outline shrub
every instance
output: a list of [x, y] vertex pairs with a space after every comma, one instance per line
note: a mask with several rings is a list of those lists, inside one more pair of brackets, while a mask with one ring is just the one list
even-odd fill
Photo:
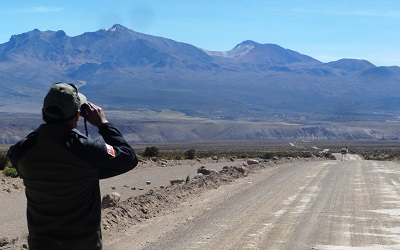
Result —
[[263, 157], [265, 159], [272, 159], [274, 157], [274, 153], [270, 152], [266, 152]]
[[3, 174], [5, 176], [6, 176], [14, 178], [18, 177], [18, 173], [16, 169], [11, 167], [6, 167], [5, 169], [4, 167]]
[[190, 149], [186, 151], [185, 154], [185, 158], [188, 159], [193, 159], [195, 158], [196, 150], [194, 149]]
[[314, 152], [314, 155], [317, 157], [319, 157], [327, 159], [336, 160], [335, 156], [331, 153], [333, 152]]
[[177, 154], [174, 156], [175, 157], [171, 159], [178, 160], [182, 160], [183, 156], [181, 154]]
[[400, 158], [399, 152], [398, 151], [384, 150], [375, 150], [371, 152], [364, 152], [360, 153], [363, 157], [364, 159], [368, 160], [387, 161], [398, 159]]
[[299, 156], [302, 158], [309, 158], [313, 157], [313, 154], [312, 153], [307, 151], [302, 151], [304, 152], [301, 152]]
[[148, 157], [154, 157], [158, 156], [159, 152], [158, 148], [154, 146], [150, 147], [146, 147], [144, 152], [143, 155], [143, 156]]
[[0, 153], [0, 170], [2, 170], [6, 168], [9, 164], [9, 160], [7, 156], [7, 152], [5, 151], [1, 152]]
[[307, 151], [279, 151], [277, 152], [267, 152], [260, 158], [267, 159], [271, 159], [274, 157], [282, 158], [286, 157], [290, 157], [297, 158], [295, 157], [305, 158], [309, 158], [313, 157], [313, 154], [311, 152]]

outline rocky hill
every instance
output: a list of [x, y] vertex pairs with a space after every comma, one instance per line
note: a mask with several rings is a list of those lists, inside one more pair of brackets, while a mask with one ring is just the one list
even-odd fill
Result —
[[399, 122], [400, 86], [400, 68], [396, 66], [388, 67], [378, 67], [365, 60], [345, 59], [327, 63], [323, 63], [309, 56], [272, 44], [262, 44], [252, 41], [244, 41], [229, 51], [207, 51], [188, 44], [164, 38], [139, 33], [117, 24], [112, 27], [71, 37], [63, 31], [43, 31], [35, 30], [12, 36], [8, 42], [0, 45], [0, 112], [15, 113], [39, 113], [44, 95], [53, 82], [63, 81], [77, 84], [89, 99], [109, 110], [129, 111], [144, 109], [153, 112], [168, 110], [182, 113], [186, 116], [217, 121], [248, 122], [282, 122], [306, 125], [313, 125], [342, 122], [364, 122], [364, 126], [371, 122], [390, 121]]

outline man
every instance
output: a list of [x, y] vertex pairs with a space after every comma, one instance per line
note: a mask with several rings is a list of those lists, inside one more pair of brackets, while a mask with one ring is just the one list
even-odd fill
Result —
[[[107, 178], [124, 173], [134, 168], [139, 163], [135, 154], [115, 125], [108, 122], [102, 109], [86, 100], [85, 96], [79, 93], [75, 85], [63, 83], [57, 83], [52, 85], [44, 100], [42, 115], [45, 122], [36, 130], [10, 148], [7, 155], [23, 180], [26, 188], [27, 205], [28, 237], [29, 248], [33, 250], [62, 249], [74, 250], [81, 249], [89, 250], [94, 249], [102, 249], [101, 225], [101, 203], [99, 183], [99, 179]], [[79, 119], [81, 106], [86, 108], [82, 114], [91, 124], [99, 129], [99, 133], [103, 138], [104, 142], [100, 142], [91, 140], [76, 129]]]

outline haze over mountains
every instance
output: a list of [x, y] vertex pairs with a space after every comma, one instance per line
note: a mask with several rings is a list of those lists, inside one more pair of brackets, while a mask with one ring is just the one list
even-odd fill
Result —
[[388, 67], [376, 66], [365, 60], [345, 59], [327, 63], [323, 63], [309, 56], [272, 44], [262, 44], [252, 41], [244, 41], [229, 51], [209, 51], [184, 43], [164, 38], [139, 33], [117, 24], [109, 28], [70, 37], [63, 31], [43, 31], [35, 30], [12, 36], [8, 42], [0, 45], [0, 112], [39, 112], [44, 95], [52, 83], [60, 81], [74, 83], [93, 101], [110, 110], [123, 110], [128, 111], [142, 109], [157, 111], [166, 109], [180, 112], [186, 116], [223, 121], [282, 122], [308, 125], [335, 122], [361, 122], [365, 126], [366, 122], [399, 121], [400, 87], [400, 68], [396, 66]]

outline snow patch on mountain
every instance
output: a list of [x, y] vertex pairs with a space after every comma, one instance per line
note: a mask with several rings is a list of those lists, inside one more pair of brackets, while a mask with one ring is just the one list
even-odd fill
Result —
[[236, 46], [231, 50], [227, 51], [210, 51], [202, 49], [207, 55], [212, 56], [217, 56], [229, 58], [237, 58], [245, 55], [256, 47], [256, 43], [252, 41], [246, 41], [241, 43]]

